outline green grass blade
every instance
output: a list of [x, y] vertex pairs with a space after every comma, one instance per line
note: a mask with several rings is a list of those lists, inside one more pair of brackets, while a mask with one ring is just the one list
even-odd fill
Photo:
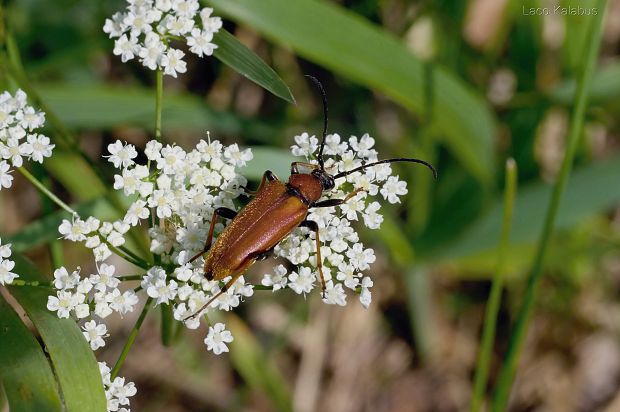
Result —
[[[105, 412], [107, 402], [99, 369], [94, 355], [76, 323], [70, 319], [60, 319], [46, 308], [48, 297], [51, 293], [51, 289], [35, 287], [9, 287], [9, 291], [17, 300], [24, 309], [36, 328], [39, 332], [51, 359], [60, 387], [67, 412], [100, 411]], [[15, 272], [19, 274], [21, 279], [29, 281], [39, 281], [45, 279], [30, 262], [14, 254], [13, 258], [17, 264]]]
[[478, 359], [474, 382], [474, 388], [469, 412], [478, 412], [482, 406], [490, 368], [493, 345], [495, 339], [497, 322], [501, 299], [501, 295], [504, 281], [505, 257], [509, 241], [517, 182], [517, 168], [514, 159], [507, 159], [506, 168], [504, 199], [504, 209], [502, 226], [497, 255], [497, 263], [486, 311], [480, 351]]
[[50, 365], [41, 347], [33, 335], [22, 322], [17, 314], [0, 294], [0, 379], [4, 386], [11, 410], [22, 412], [35, 412], [60, 411], [62, 407], [57, 385]]
[[528, 280], [523, 302], [519, 310], [514, 330], [509, 342], [509, 347], [500, 374], [492, 406], [492, 410], [497, 412], [505, 410], [516, 371], [518, 362], [533, 311], [537, 293], [542, 275], [546, 254], [554, 228], [557, 214], [570, 174], [574, 157], [583, 131], [585, 112], [590, 82], [595, 67], [601, 40], [604, 13], [606, 6], [606, 0], [598, 0], [596, 4], [599, 12], [596, 18], [591, 22], [584, 48], [584, 63], [578, 82], [576, 100], [572, 115], [566, 150], [558, 178], [549, 203], [541, 236], [537, 251]]
[[[255, 28], [267, 37], [294, 50], [302, 56], [354, 81], [381, 91], [419, 116], [427, 115], [425, 93], [425, 63], [411, 53], [400, 40], [352, 12], [325, 1], [299, 0], [293, 2], [282, 0], [210, 0], [217, 12]], [[489, 182], [494, 173], [493, 153], [494, 119], [483, 98], [468, 87], [465, 83], [443, 68], [436, 65], [433, 71], [434, 84], [432, 88], [433, 115], [434, 123], [452, 153], [475, 176], [483, 182]]]
[[295, 104], [295, 100], [289, 88], [273, 69], [266, 64], [262, 59], [240, 42], [231, 34], [222, 29], [214, 35], [213, 42], [219, 46], [214, 52], [214, 56], [225, 64], [229, 66], [240, 74], [254, 82], [275, 95], [290, 103]]
[[262, 392], [267, 395], [273, 404], [275, 410], [283, 412], [292, 412], [292, 402], [286, 381], [272, 362], [273, 357], [267, 357], [252, 333], [239, 317], [233, 314], [226, 316], [226, 325], [235, 338], [230, 345], [230, 358], [235, 368], [247, 383], [250, 388]]

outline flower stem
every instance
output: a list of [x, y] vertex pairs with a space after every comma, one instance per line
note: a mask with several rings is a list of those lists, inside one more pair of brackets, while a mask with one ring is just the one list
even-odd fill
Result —
[[111, 372], [111, 380], [114, 380], [123, 364], [130, 350], [134, 343], [139, 331], [150, 308], [152, 302], [152, 298], [148, 298], [146, 301], [142, 311], [131, 332], [122, 350], [116, 363]]
[[599, 13], [591, 19], [584, 45], [584, 63], [578, 79], [576, 99], [571, 118], [570, 130], [565, 154], [557, 182], [554, 186], [537, 250], [528, 280], [523, 302], [518, 313], [514, 330], [509, 342], [509, 347], [500, 374], [491, 410], [497, 412], [505, 410], [516, 371], [517, 365], [531, 318], [533, 313], [534, 304], [542, 275], [543, 266], [561, 200], [572, 168], [572, 164], [583, 129], [586, 105], [591, 80], [599, 50], [602, 31], [602, 24], [607, 0], [597, 0], [596, 7]]
[[51, 283], [46, 281], [28, 281], [20, 279], [14, 279], [10, 284], [10, 286], [18, 286], [39, 287], [51, 287]]
[[485, 316], [481, 347], [477, 364], [472, 398], [470, 406], [470, 412], [477, 412], [481, 408], [487, 383], [493, 346], [495, 338], [497, 321], [501, 298], [501, 294], [504, 281], [505, 257], [510, 235], [517, 182], [517, 168], [514, 159], [510, 158], [506, 163], [503, 220], [497, 256], [496, 268]]
[[156, 72], [156, 91], [155, 114], [156, 117], [155, 122], [155, 138], [157, 141], [161, 141], [161, 134], [162, 112], [163, 90], [163, 72], [160, 68]]
[[119, 276], [116, 278], [122, 281], [131, 281], [140, 280], [145, 276], [143, 275], [126, 275], [122, 276]]
[[77, 212], [61, 200], [55, 195], [37, 179], [24, 167], [19, 167], [18, 170], [36, 187], [46, 196], [60, 207], [69, 213], [73, 215], [77, 215]]

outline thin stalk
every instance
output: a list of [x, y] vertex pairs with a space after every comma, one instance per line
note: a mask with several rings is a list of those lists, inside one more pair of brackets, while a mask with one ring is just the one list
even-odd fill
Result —
[[511, 158], [506, 161], [503, 220], [497, 256], [497, 261], [491, 290], [486, 311], [482, 336], [481, 347], [476, 370], [472, 400], [470, 406], [470, 412], [478, 412], [482, 405], [490, 368], [492, 351], [496, 333], [496, 327], [504, 282], [505, 260], [511, 230], [513, 209], [517, 183], [517, 169], [515, 160]]
[[156, 94], [155, 117], [156, 115], [155, 124], [155, 138], [157, 141], [161, 141], [161, 134], [162, 112], [163, 90], [163, 72], [160, 68], [156, 72]]
[[116, 278], [122, 281], [129, 281], [142, 280], [142, 279], [144, 275], [126, 275], [122, 276], [119, 276]]
[[18, 286], [39, 287], [44, 287], [48, 288], [51, 287], [51, 283], [46, 281], [28, 281], [20, 279], [14, 279], [10, 284], [10, 286]]
[[163, 346], [171, 346], [173, 338], [175, 327], [174, 323], [174, 319], [171, 305], [165, 305], [160, 305], [161, 317], [161, 338]]
[[576, 99], [571, 118], [570, 130], [565, 154], [558, 178], [552, 193], [545, 220], [543, 229], [528, 280], [523, 302], [518, 313], [514, 330], [509, 342], [509, 347], [500, 374], [492, 406], [492, 411], [500, 412], [505, 410], [507, 405], [518, 362], [533, 311], [534, 304], [542, 275], [543, 266], [559, 207], [572, 167], [573, 161], [583, 128], [589, 88], [599, 50], [602, 31], [602, 24], [607, 0], [597, 0], [596, 7], [599, 13], [592, 18], [584, 45], [584, 65], [578, 78]]
[[143, 269], [147, 269], [147, 270], [151, 267], [147, 262], [142, 259], [135, 259], [130, 256], [127, 255], [118, 248], [112, 245], [107, 241], [104, 241], [104, 242], [112, 252], [126, 260], [128, 262], [133, 264], [134, 265]]
[[150, 308], [152, 302], [152, 298], [148, 298], [146, 301], [142, 311], [139, 316], [133, 328], [132, 329], [117, 361], [111, 372], [111, 380], [114, 380], [123, 364], [137, 336], [147, 314]]
[[44, 185], [35, 177], [24, 167], [19, 167], [18, 169], [22, 175], [34, 185], [38, 189], [51, 200], [55, 203], [60, 207], [72, 215], [77, 215], [77, 212], [74, 210], [55, 195]]

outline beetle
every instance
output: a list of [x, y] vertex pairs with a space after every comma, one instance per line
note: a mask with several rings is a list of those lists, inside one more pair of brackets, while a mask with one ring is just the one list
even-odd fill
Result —
[[[238, 212], [224, 207], [216, 208], [213, 213], [205, 246], [202, 251], [190, 259], [190, 263], [205, 254], [204, 273], [208, 280], [221, 280], [229, 276], [232, 278], [199, 310], [183, 320], [189, 319], [200, 313], [221, 295], [255, 262], [266, 258], [272, 253], [274, 248], [297, 227], [305, 227], [315, 232], [317, 263], [323, 294], [326, 288], [320, 252], [319, 224], [306, 218], [311, 208], [334, 207], [344, 203], [362, 190], [355, 190], [342, 199], [319, 200], [324, 192], [331, 190], [335, 187], [335, 180], [379, 164], [398, 162], [410, 162], [422, 164], [430, 169], [436, 179], [437, 173], [434, 167], [427, 162], [413, 158], [393, 158], [368, 163], [351, 170], [331, 175], [325, 170], [323, 154], [328, 124], [326, 94], [322, 85], [317, 79], [311, 76], [307, 76], [320, 90], [323, 104], [324, 124], [322, 139], [317, 158], [318, 164], [295, 162], [291, 163], [291, 174], [287, 182], [279, 180], [275, 174], [268, 170], [264, 174], [257, 190], [253, 192], [244, 187], [246, 193], [255, 197]], [[219, 217], [232, 220], [212, 245], [215, 225]], [[309, 171], [304, 174], [302, 167]]]

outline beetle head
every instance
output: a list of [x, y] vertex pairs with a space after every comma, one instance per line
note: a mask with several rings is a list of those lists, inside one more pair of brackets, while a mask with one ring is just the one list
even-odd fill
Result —
[[317, 168], [311, 172], [312, 176], [318, 179], [324, 191], [328, 191], [334, 189], [335, 185], [334, 177], [328, 173], [323, 169]]

